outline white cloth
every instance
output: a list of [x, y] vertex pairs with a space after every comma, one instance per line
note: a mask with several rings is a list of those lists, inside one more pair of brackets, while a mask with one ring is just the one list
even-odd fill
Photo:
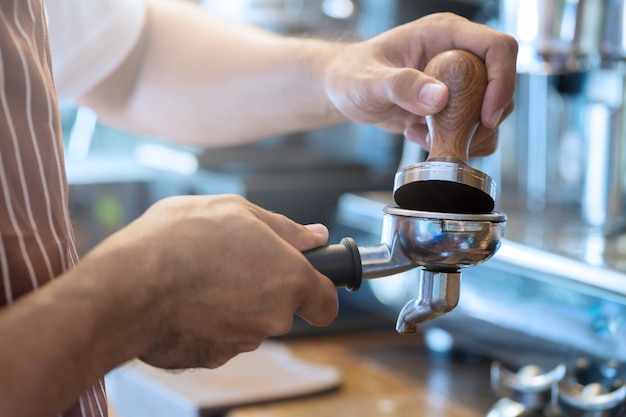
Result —
[[136, 45], [146, 19], [146, 0], [45, 0], [52, 60], [53, 73], [58, 96], [60, 100], [70, 100], [84, 94], [113, 72]]

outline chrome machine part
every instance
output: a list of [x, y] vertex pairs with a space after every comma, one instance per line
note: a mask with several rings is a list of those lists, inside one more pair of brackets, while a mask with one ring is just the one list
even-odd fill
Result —
[[600, 38], [600, 51], [602, 58], [602, 63], [604, 68], [613, 68], [624, 69], [624, 62], [626, 59], [626, 35], [624, 25], [626, 21], [626, 1], [622, 0], [608, 0], [604, 2], [604, 9], [602, 27]]
[[599, 40], [602, 21], [603, 2], [599, 0], [501, 0], [500, 7], [502, 30], [514, 36], [519, 41], [518, 68], [520, 72], [553, 74], [584, 71], [599, 66]]
[[558, 408], [561, 415], [569, 417], [620, 417], [626, 414], [626, 386], [623, 380], [623, 368], [620, 373], [621, 364], [617, 361], [611, 360], [597, 364], [583, 358], [578, 360], [574, 367], [569, 369], [567, 375], [558, 383]]
[[559, 407], [565, 416], [576, 417], [581, 417], [592, 415], [595, 417], [618, 417], [623, 416], [626, 411], [625, 401], [626, 399], [626, 385], [622, 385], [615, 389], [607, 392], [605, 387], [598, 383], [591, 383], [585, 386], [577, 385], [570, 385], [565, 382], [559, 385]]
[[500, 362], [493, 362], [491, 369], [491, 382], [493, 391], [502, 398], [490, 410], [486, 417], [514, 417], [526, 415], [530, 412], [544, 411], [548, 409], [553, 409], [557, 386], [558, 382], [562, 379], [566, 371], [565, 365], [560, 364], [551, 370], [546, 371], [536, 365], [526, 365], [515, 372], [506, 368]]

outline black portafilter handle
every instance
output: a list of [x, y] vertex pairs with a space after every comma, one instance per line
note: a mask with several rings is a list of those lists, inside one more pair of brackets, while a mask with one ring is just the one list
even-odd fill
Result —
[[347, 237], [342, 239], [339, 243], [316, 248], [303, 253], [312, 265], [321, 273], [329, 278], [338, 288], [344, 287], [349, 291], [357, 291], [360, 287], [362, 279], [362, 269], [361, 258], [357, 244], [353, 238]]

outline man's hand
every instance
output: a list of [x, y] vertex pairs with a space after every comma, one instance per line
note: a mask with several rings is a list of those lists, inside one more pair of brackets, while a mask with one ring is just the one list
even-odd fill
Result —
[[[325, 244], [328, 235], [327, 229], [320, 225], [305, 227], [281, 215], [269, 212], [237, 196], [183, 196], [162, 200], [151, 207], [143, 216], [104, 242], [84, 259], [84, 263], [112, 260], [111, 251], [117, 253], [114, 262], [128, 264], [127, 283], [135, 292], [127, 296], [150, 300], [149, 322], [142, 327], [152, 330], [144, 342], [145, 348], [136, 354], [147, 363], [166, 368], [217, 367], [239, 353], [256, 349], [265, 338], [289, 332], [295, 313], [314, 325], [325, 326], [336, 317], [338, 310], [337, 292], [333, 283], [312, 267], [301, 252]], [[115, 282], [115, 276], [101, 277]], [[127, 318], [132, 321], [142, 316]]]
[[421, 72], [429, 60], [440, 52], [452, 49], [463, 49], [472, 52], [484, 60], [487, 68], [488, 84], [481, 111], [481, 124], [472, 142], [470, 152], [471, 156], [483, 156], [493, 152], [497, 145], [497, 125], [513, 111], [513, 94], [515, 89], [517, 44], [512, 37], [498, 32], [484, 25], [473, 23], [464, 18], [448, 13], [430, 15], [398, 27], [366, 41], [346, 45], [343, 50], [328, 66], [326, 81], [327, 94], [338, 110], [350, 119], [362, 123], [373, 124], [393, 133], [403, 133], [408, 140], [414, 141], [428, 149], [429, 143], [424, 116], [439, 112], [447, 105], [448, 91], [446, 86]]

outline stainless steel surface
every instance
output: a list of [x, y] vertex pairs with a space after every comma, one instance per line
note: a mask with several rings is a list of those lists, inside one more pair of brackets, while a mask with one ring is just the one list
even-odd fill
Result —
[[[509, 119], [518, 124], [510, 132], [518, 144], [515, 155], [509, 152], [504, 163], [517, 166], [516, 173], [510, 168], [501, 182], [508, 188], [513, 186], [525, 192], [529, 209], [539, 213], [553, 204], [576, 206], [579, 210], [581, 220], [591, 226], [613, 228], [623, 222], [626, 210], [624, 175], [626, 163], [626, 153], [624, 149], [624, 89], [626, 39], [624, 32], [626, 11], [623, 0], [500, 0], [500, 29], [514, 36], [519, 41], [518, 68], [519, 76], [516, 97], [516, 113]], [[503, 146], [511, 146], [509, 141], [502, 141]]]
[[508, 398], [501, 398], [488, 412], [486, 417], [521, 417], [529, 411], [521, 404]]
[[570, 385], [563, 381], [559, 386], [559, 401], [561, 408], [569, 410], [565, 416], [572, 417], [579, 416], [583, 417], [588, 415], [593, 412], [593, 415], [599, 417], [620, 417], [624, 415], [624, 401], [626, 397], [626, 386], [623, 385], [612, 391], [604, 393], [604, 389], [600, 384], [594, 383], [584, 386], [574, 385]]
[[539, 215], [523, 210], [515, 209], [515, 202], [510, 200], [509, 218], [507, 224], [507, 239], [494, 261], [520, 268], [520, 271], [535, 271], [535, 275], [553, 276], [613, 294], [621, 300], [626, 294], [626, 235], [621, 231], [608, 233], [601, 228], [587, 225], [579, 220], [576, 211], [553, 207], [548, 209]]
[[488, 413], [488, 417], [514, 417], [526, 415], [533, 412], [542, 412], [552, 406], [558, 384], [565, 374], [566, 368], [561, 364], [550, 370], [545, 370], [535, 365], [526, 365], [515, 371], [510, 370], [498, 362], [494, 362], [491, 367], [491, 384], [493, 389], [501, 398]]
[[514, 36], [519, 41], [518, 67], [521, 72], [541, 73], [548, 74], [583, 71], [597, 66], [599, 61], [599, 43], [603, 14], [603, 1], [597, 0], [500, 0], [500, 18], [503, 31]]
[[568, 412], [565, 416], [572, 416], [576, 415], [576, 411], [582, 415], [587, 415], [585, 413], [596, 412], [592, 415], [599, 417], [620, 417], [624, 415], [624, 402], [626, 398], [626, 386], [622, 386], [613, 391], [605, 392], [600, 384], [594, 383], [585, 386], [575, 385], [570, 385], [564, 382], [559, 385], [559, 401], [562, 408], [567, 408]]
[[610, 227], [624, 221], [625, 193], [624, 172], [626, 165], [624, 140], [626, 132], [624, 122], [626, 116], [624, 102], [626, 90], [625, 74], [618, 71], [604, 71], [595, 71], [587, 76], [586, 99], [584, 118], [584, 128], [586, 163], [584, 168], [586, 173], [581, 204], [582, 217], [586, 223], [595, 226], [606, 225]]
[[559, 381], [557, 389], [558, 393], [557, 402], [560, 415], [570, 417], [585, 417], [591, 415], [595, 417], [621, 417], [626, 414], [626, 386], [623, 380], [623, 363], [614, 360], [594, 362], [581, 357], [568, 371], [564, 378]]
[[624, 31], [624, 24], [626, 21], [626, 9], [624, 0], [606, 0], [604, 18], [600, 42], [600, 50], [603, 60], [603, 66], [608, 67], [623, 66], [623, 61], [626, 57], [626, 34]]
[[606, 362], [593, 362], [581, 357], [569, 367], [561, 363], [551, 370], [547, 371], [536, 365], [524, 365], [516, 372], [509, 370], [498, 362], [491, 363], [491, 380], [494, 392], [502, 398], [494, 404], [486, 417], [519, 417], [533, 415], [551, 417], [622, 417], [626, 411], [626, 387], [621, 379], [623, 376], [621, 363], [613, 360]]
[[578, 219], [572, 220], [592, 226], [613, 228], [623, 222], [626, 216], [626, 185], [624, 181], [626, 169], [625, 124], [624, 92], [626, 91], [623, 73], [613, 70], [596, 70], [585, 74], [557, 76], [550, 77], [531, 74], [519, 74], [516, 95], [516, 110], [500, 129], [502, 152], [501, 171], [499, 175], [500, 193], [510, 198], [513, 193], [517, 193], [516, 202], [538, 215], [555, 207], [578, 212]]

